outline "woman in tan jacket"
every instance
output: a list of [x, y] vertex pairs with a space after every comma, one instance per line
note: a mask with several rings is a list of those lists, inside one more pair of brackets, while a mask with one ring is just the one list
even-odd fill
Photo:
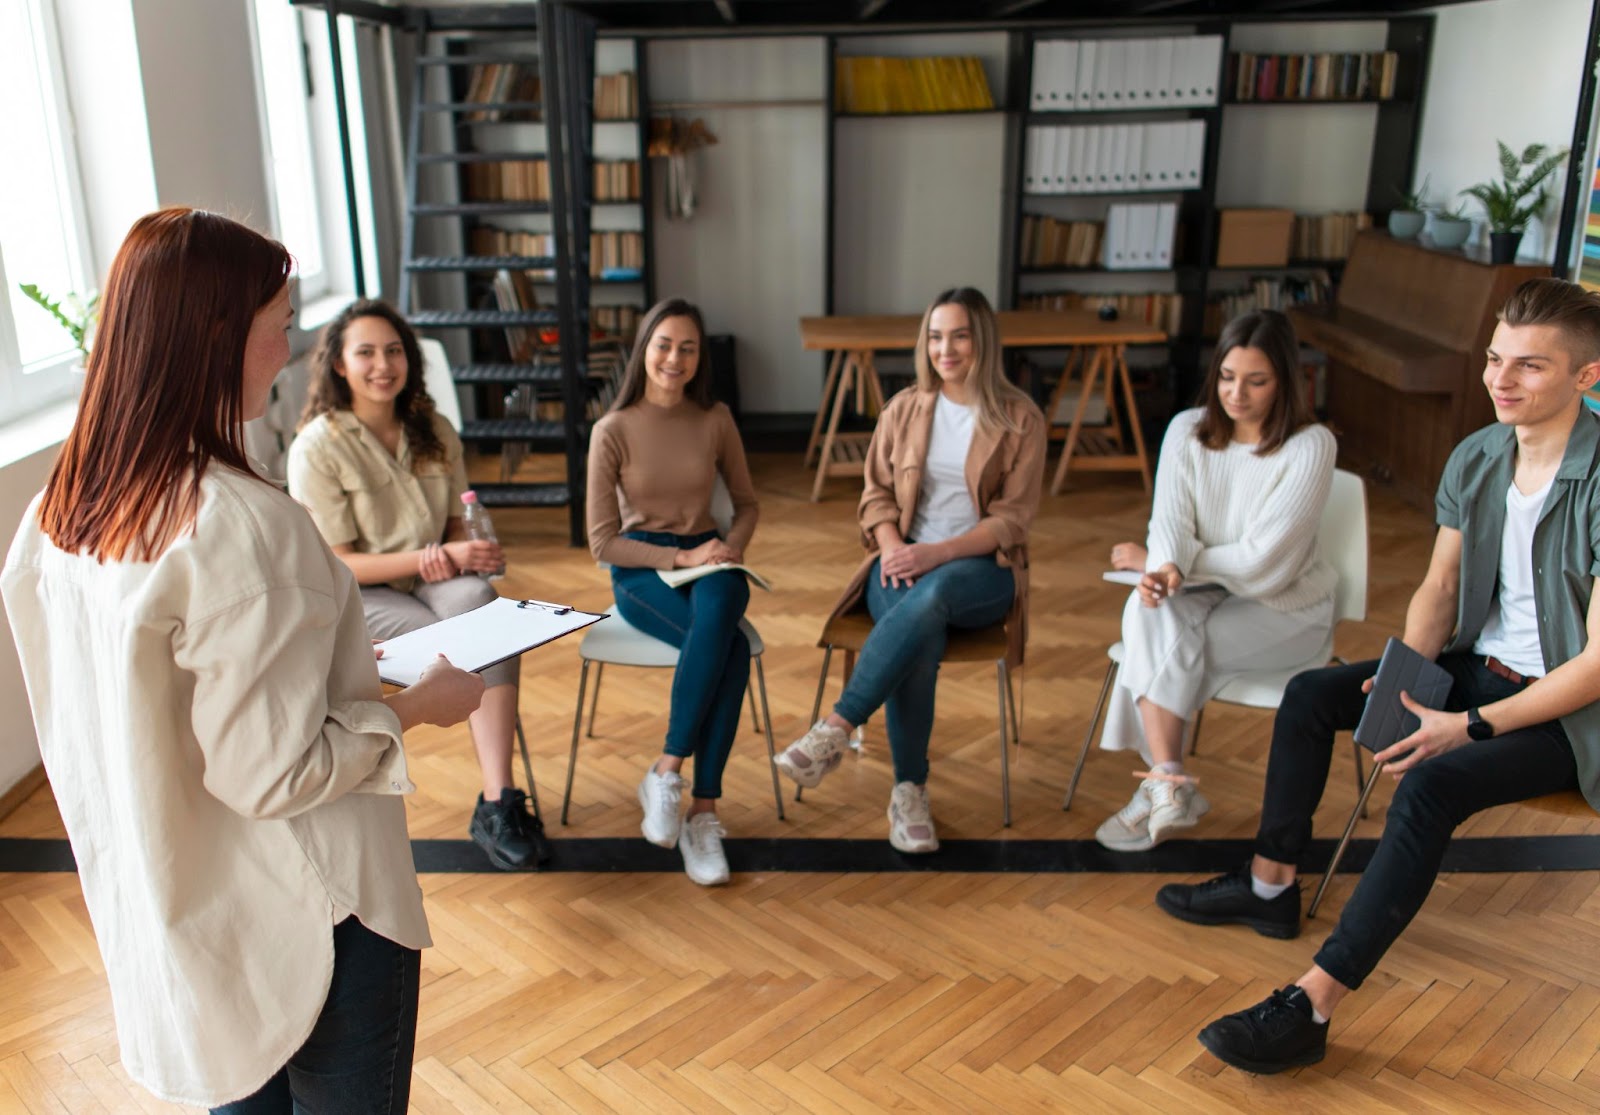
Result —
[[924, 314], [915, 352], [917, 384], [897, 395], [883, 410], [871, 442], [858, 518], [867, 555], [833, 613], [840, 616], [865, 604], [876, 623], [835, 709], [776, 758], [778, 768], [801, 786], [814, 787], [840, 763], [848, 735], [881, 706], [885, 708], [896, 782], [888, 810], [891, 845], [905, 853], [932, 852], [939, 847], [927, 800], [928, 747], [933, 725], [936, 680], [949, 628], [982, 628], [1006, 619], [1014, 658], [1019, 657], [1025, 634], [1029, 529], [1038, 505], [1045, 461], [1046, 429], [1042, 412], [1002, 375], [997, 320], [984, 295], [970, 287], [943, 291]]

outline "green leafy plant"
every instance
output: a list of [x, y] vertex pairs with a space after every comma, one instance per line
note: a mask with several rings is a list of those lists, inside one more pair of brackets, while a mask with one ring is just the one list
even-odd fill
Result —
[[1448, 207], [1441, 205], [1434, 208], [1435, 218], [1459, 221], [1465, 221], [1469, 219], [1466, 208], [1466, 203], [1460, 202]]
[[36, 284], [20, 284], [21, 291], [53, 317], [69, 334], [80, 354], [87, 358], [89, 341], [98, 316], [99, 292], [92, 292], [86, 296], [73, 293], [58, 301], [47, 295]]
[[1530, 220], [1542, 212], [1550, 198], [1545, 182], [1567, 156], [1567, 150], [1549, 151], [1544, 144], [1530, 144], [1519, 155], [1501, 141], [1497, 141], [1502, 179], [1496, 182], [1479, 183], [1462, 190], [1462, 194], [1475, 198], [1483, 207], [1492, 231], [1498, 233], [1523, 232]]
[[1426, 195], [1429, 183], [1429, 176], [1425, 176], [1423, 182], [1419, 188], [1414, 191], [1407, 191], [1400, 187], [1396, 187], [1395, 192], [1400, 199], [1400, 209], [1407, 211], [1424, 212], [1428, 207], [1426, 200]]

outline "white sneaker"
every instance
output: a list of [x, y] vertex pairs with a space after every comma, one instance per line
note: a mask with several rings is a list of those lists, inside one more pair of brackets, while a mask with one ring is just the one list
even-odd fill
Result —
[[644, 838], [651, 843], [666, 848], [676, 847], [679, 838], [681, 797], [685, 782], [677, 772], [658, 773], [653, 763], [639, 784], [636, 794], [644, 813], [641, 829]]
[[694, 882], [702, 886], [725, 885], [729, 880], [729, 870], [722, 843], [726, 831], [715, 813], [701, 813], [690, 817], [681, 827], [677, 843], [683, 857], [686, 874]]
[[930, 812], [926, 787], [909, 782], [901, 782], [894, 787], [887, 813], [890, 826], [889, 840], [892, 846], [901, 852], [914, 854], [938, 851], [939, 844]]
[[1155, 780], [1145, 779], [1140, 782], [1127, 805], [1109, 818], [1096, 830], [1095, 838], [1104, 848], [1119, 852], [1135, 852], [1147, 850], [1153, 846], [1148, 825], [1152, 810], [1151, 787]]
[[1161, 842], [1176, 831], [1194, 826], [1200, 818], [1209, 811], [1209, 803], [1193, 783], [1149, 779], [1151, 810], [1148, 821], [1148, 830], [1151, 845]]
[[818, 786], [824, 777], [842, 762], [844, 748], [849, 738], [844, 730], [819, 721], [775, 758], [774, 763], [783, 774], [802, 787], [811, 788]]

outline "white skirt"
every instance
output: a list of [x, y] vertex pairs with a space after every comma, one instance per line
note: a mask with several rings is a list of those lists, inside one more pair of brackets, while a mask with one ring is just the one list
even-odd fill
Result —
[[1325, 644], [1333, 623], [1333, 599], [1293, 612], [1281, 612], [1253, 600], [1234, 596], [1219, 588], [1173, 595], [1156, 608], [1145, 608], [1135, 591], [1125, 606], [1122, 629], [1125, 657], [1109, 698], [1100, 746], [1107, 750], [1137, 749], [1148, 763], [1152, 761], [1136, 704], [1143, 697], [1187, 721], [1233, 677], [1256, 670], [1281, 669], [1303, 662], [1308, 669], [1325, 663], [1309, 661]]

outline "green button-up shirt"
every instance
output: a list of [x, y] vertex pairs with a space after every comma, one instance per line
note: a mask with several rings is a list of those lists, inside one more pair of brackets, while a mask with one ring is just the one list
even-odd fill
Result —
[[[1581, 653], [1587, 641], [1586, 619], [1595, 578], [1600, 575], [1600, 419], [1585, 407], [1580, 409], [1563, 457], [1540, 512], [1532, 547], [1536, 616], [1546, 673]], [[1475, 432], [1458, 445], [1447, 462], [1436, 498], [1437, 524], [1459, 530], [1462, 536], [1457, 626], [1445, 652], [1470, 652], [1489, 615], [1497, 585], [1507, 490], [1512, 482], [1517, 446], [1513, 427], [1499, 423]], [[1580, 787], [1590, 804], [1600, 812], [1600, 704], [1590, 704], [1560, 718], [1575, 755]]]

